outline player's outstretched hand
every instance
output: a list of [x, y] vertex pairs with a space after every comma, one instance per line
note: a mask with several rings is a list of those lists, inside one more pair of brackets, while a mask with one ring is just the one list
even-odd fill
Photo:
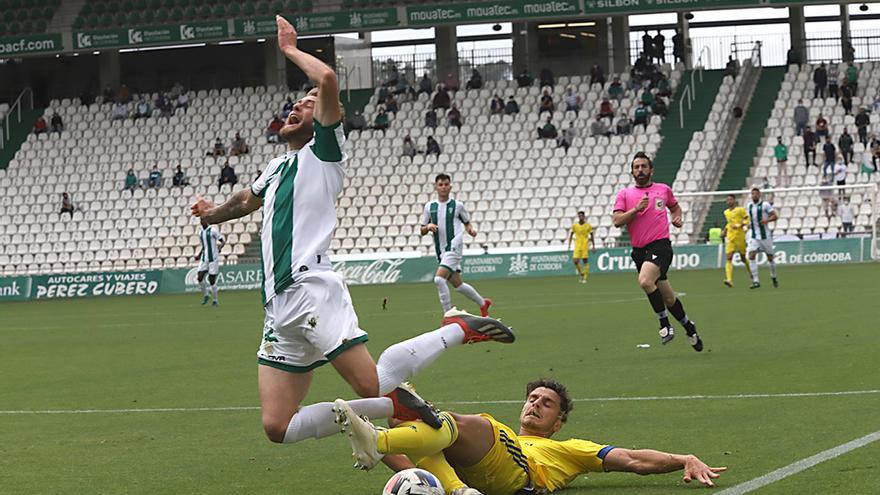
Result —
[[280, 15], [276, 15], [278, 45], [282, 52], [287, 50], [296, 49], [297, 45], [297, 32], [293, 25]]
[[195, 202], [191, 206], [191, 212], [193, 216], [200, 217], [207, 215], [210, 210], [214, 208], [214, 205], [200, 196], [198, 196]]
[[712, 487], [715, 485], [711, 480], [720, 477], [720, 473], [726, 471], [727, 467], [711, 467], [706, 464], [695, 456], [689, 456], [684, 467], [683, 481], [689, 483], [695, 479], [700, 482], [703, 486]]

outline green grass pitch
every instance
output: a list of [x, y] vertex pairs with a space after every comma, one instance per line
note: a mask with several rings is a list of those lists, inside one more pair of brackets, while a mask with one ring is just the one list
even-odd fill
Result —
[[[426, 398], [456, 412], [487, 412], [515, 426], [520, 404], [502, 402], [521, 399], [526, 381], [543, 375], [563, 380], [577, 399], [657, 396], [663, 401], [580, 400], [558, 438], [578, 437], [625, 447], [647, 447], [698, 455], [710, 464], [730, 467], [718, 484], [726, 488], [880, 429], [880, 393], [835, 396], [675, 399], [670, 396], [760, 394], [880, 390], [878, 315], [880, 264], [780, 268], [781, 289], [773, 289], [763, 268], [764, 288], [749, 291], [745, 270], [738, 268], [733, 290], [721, 286], [722, 271], [673, 272], [670, 279], [706, 341], [706, 351], [697, 355], [681, 333], [670, 345], [660, 347], [655, 320], [633, 274], [594, 275], [585, 286], [572, 277], [474, 282], [479, 291], [495, 300], [494, 313], [515, 328], [519, 340], [511, 346], [488, 343], [454, 348], [414, 381]], [[377, 495], [390, 472], [380, 467], [368, 473], [352, 470], [347, 441], [341, 436], [293, 445], [274, 445], [263, 437], [257, 405], [255, 352], [261, 335], [262, 315], [258, 292], [222, 292], [220, 308], [201, 307], [199, 295], [93, 299], [2, 304], [0, 312], [0, 492], [12, 494], [122, 494], [259, 493]], [[433, 284], [355, 287], [351, 290], [374, 357], [389, 344], [438, 326], [441, 317]], [[880, 486], [880, 443], [874, 443], [757, 491], [763, 494], [824, 493], [870, 494]], [[581, 476], [566, 493], [613, 494], [676, 494], [697, 488], [681, 483], [679, 473], [646, 477], [618, 473]], [[318, 369], [308, 402], [354, 396], [329, 366]], [[10, 411], [115, 411], [41, 414]], [[456, 294], [456, 303], [471, 311], [476, 309]], [[181, 411], [130, 411], [171, 407]], [[383, 297], [389, 299], [389, 310], [380, 309]], [[240, 406], [240, 410], [197, 410]]]

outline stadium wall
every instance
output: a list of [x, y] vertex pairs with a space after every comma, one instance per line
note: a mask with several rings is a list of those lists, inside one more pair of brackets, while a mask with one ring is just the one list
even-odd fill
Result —
[[[195, 292], [200, 290], [196, 278], [196, 268], [185, 269], [5, 277], [0, 279], [0, 301], [14, 301], [102, 296], [133, 296]], [[513, 278], [572, 275], [569, 250], [539, 253], [492, 254], [464, 257], [462, 269], [468, 279]], [[350, 285], [392, 284], [426, 282], [432, 280], [437, 261], [434, 257], [334, 261], [334, 269], [344, 274]], [[794, 265], [867, 262], [871, 260], [871, 237], [780, 242], [776, 245], [777, 264]], [[690, 245], [676, 247], [672, 269], [720, 269], [724, 263], [723, 245]], [[223, 290], [258, 290], [262, 281], [262, 269], [257, 263], [222, 266], [217, 284]], [[597, 249], [589, 259], [591, 273], [605, 273], [629, 271], [635, 269], [627, 248]], [[765, 262], [762, 254], [758, 262]]]

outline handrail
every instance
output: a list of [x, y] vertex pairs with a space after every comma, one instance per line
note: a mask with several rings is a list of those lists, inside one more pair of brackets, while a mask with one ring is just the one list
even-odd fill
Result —
[[[700, 82], [703, 83], [703, 73], [702, 75], [703, 67], [707, 66], [712, 67], [711, 62], [711, 51], [708, 45], [704, 45], [700, 52], [695, 68], [698, 67], [700, 68]], [[707, 55], [705, 64], [703, 61], [703, 57], [704, 53]]]
[[679, 110], [680, 124], [680, 128], [683, 128], [684, 124], [684, 115], [683, 106], [686, 99], [688, 103], [688, 110], [691, 110], [692, 103], [692, 88], [690, 85], [686, 85], [681, 97], [679, 101]]
[[30, 109], [34, 108], [33, 90], [29, 87], [25, 87], [10, 107], [8, 113], [3, 117], [4, 123], [4, 127], [3, 132], [0, 132], [0, 149], [3, 149], [10, 138], [10, 118], [14, 110], [17, 112], [17, 122], [21, 124], [21, 114], [22, 100], [25, 95], [28, 95]]

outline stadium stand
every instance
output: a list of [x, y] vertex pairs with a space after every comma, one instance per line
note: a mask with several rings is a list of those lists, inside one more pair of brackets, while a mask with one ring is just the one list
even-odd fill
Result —
[[[276, 87], [197, 91], [187, 112], [172, 116], [112, 121], [110, 103], [82, 106], [77, 100], [54, 100], [44, 113], [47, 119], [56, 110], [65, 120], [66, 132], [29, 136], [6, 170], [1, 171], [0, 204], [6, 212], [0, 226], [0, 274], [53, 273], [191, 266], [197, 251], [197, 223], [189, 217], [188, 206], [198, 193], [219, 202], [227, 197], [231, 188], [219, 189], [217, 182], [223, 160], [205, 156], [216, 136], [226, 143], [239, 131], [250, 145], [250, 154], [228, 158], [240, 178], [235, 190], [246, 186], [266, 163], [284, 150], [280, 145], [266, 142], [263, 133], [272, 115], [280, 111], [288, 94]], [[350, 171], [338, 205], [340, 224], [331, 248], [336, 255], [376, 251], [428, 251], [428, 245], [413, 229], [432, 192], [433, 175], [441, 171], [453, 173], [457, 197], [470, 203], [482, 235], [473, 243], [502, 247], [551, 245], [561, 242], [567, 222], [577, 208], [585, 208], [597, 228], [598, 243], [606, 243], [620, 233], [611, 226], [608, 208], [618, 187], [631, 181], [625, 165], [634, 146], [654, 154], [660, 144], [659, 117], [653, 118], [645, 133], [640, 126], [633, 135], [594, 138], [583, 135], [605, 89], [576, 77], [558, 77], [553, 99], [561, 105], [564, 89], [574, 85], [583, 97], [583, 110], [577, 122], [581, 134], [567, 154], [553, 142], [536, 140], [538, 87], [516, 88], [515, 81], [487, 82], [486, 89], [455, 92], [454, 99], [466, 118], [460, 133], [441, 124], [434, 133], [444, 150], [439, 160], [419, 154], [412, 160], [400, 156], [401, 137], [409, 132], [420, 145], [426, 134], [421, 123], [427, 96], [416, 102], [405, 102], [386, 136], [372, 130], [350, 136]], [[220, 227], [228, 242], [221, 254], [228, 263], [236, 263], [248, 245], [258, 244], [260, 212]], [[518, 117], [489, 117], [488, 102], [493, 93], [515, 94], [522, 104]], [[124, 176], [130, 167], [142, 180], [156, 164], [163, 173], [163, 186], [123, 192]], [[71, 217], [59, 215], [60, 195], [68, 191], [77, 209]], [[179, 163], [190, 180], [190, 186], [171, 187], [171, 176]], [[639, 95], [629, 91], [619, 108], [630, 112]], [[674, 88], [683, 72], [665, 67]], [[556, 111], [556, 123], [573, 120], [573, 113]], [[369, 115], [376, 109], [375, 100], [365, 110]], [[224, 119], [216, 120], [217, 109], [223, 109]]]
[[87, 29], [142, 25], [169, 22], [220, 20], [242, 16], [266, 16], [281, 12], [293, 14], [312, 12], [313, 4], [312, 0], [290, 0], [284, 1], [246, 0], [239, 2], [226, 2], [191, 0], [127, 0], [123, 1], [107, 0], [87, 0], [73, 24], [74, 29]]
[[[813, 92], [812, 73], [816, 66], [805, 65], [800, 69], [795, 64], [788, 69], [764, 132], [762, 141], [745, 187], [763, 183], [766, 178], [771, 185], [781, 184], [773, 150], [778, 136], [782, 136], [789, 149], [788, 171], [791, 187], [819, 185], [821, 178], [821, 166], [806, 170], [802, 138], [795, 138], [795, 129], [792, 117], [794, 108], [801, 98], [810, 111], [813, 122], [820, 112], [827, 117], [834, 144], [845, 126], [855, 135], [854, 116], [845, 114], [843, 107], [832, 98], [812, 99]], [[824, 213], [822, 199], [817, 193], [810, 195], [798, 195], [796, 204], [779, 204], [780, 216], [777, 227], [779, 234], [798, 236], [811, 235], [837, 235], [839, 221], [835, 218], [828, 218]], [[870, 107], [880, 88], [880, 65], [871, 61], [856, 65], [860, 68], [858, 95], [853, 97], [853, 109], [863, 106]], [[847, 184], [877, 182], [879, 174], [862, 174], [862, 165], [866, 157], [865, 146], [856, 139], [854, 160], [848, 165]], [[850, 202], [857, 211], [855, 230], [869, 230], [871, 226], [871, 196], [867, 193], [853, 193], [850, 197]], [[880, 114], [873, 112], [871, 116], [869, 133], [880, 134]]]
[[46, 32], [47, 27], [61, 1], [57, 0], [0, 0], [0, 36], [11, 36], [35, 34]]

